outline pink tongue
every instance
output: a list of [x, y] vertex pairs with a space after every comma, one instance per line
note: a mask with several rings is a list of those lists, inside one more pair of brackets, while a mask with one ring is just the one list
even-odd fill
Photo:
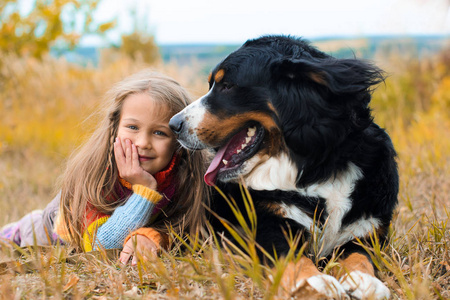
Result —
[[215, 184], [219, 170], [219, 166], [228, 147], [231, 142], [231, 139], [227, 144], [220, 148], [219, 150], [213, 159], [204, 176], [205, 183], [211, 186]]

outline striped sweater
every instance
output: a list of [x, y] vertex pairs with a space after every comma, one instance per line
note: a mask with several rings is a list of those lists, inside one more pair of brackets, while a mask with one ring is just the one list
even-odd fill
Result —
[[[145, 228], [151, 221], [170, 201], [175, 191], [176, 186], [174, 179], [176, 156], [174, 156], [166, 169], [163, 170], [154, 175], [158, 185], [157, 191], [141, 185], [133, 185], [120, 178], [119, 181], [121, 186], [115, 190], [118, 198], [108, 197], [108, 201], [113, 202], [123, 202], [123, 204], [117, 207], [111, 215], [105, 214], [100, 212], [92, 205], [88, 203], [85, 215], [83, 233], [83, 247], [84, 251], [91, 251], [100, 248], [108, 249], [117, 248], [122, 248], [123, 244], [134, 234], [139, 234], [144, 235], [161, 247], [167, 246], [167, 236], [163, 236], [158, 232], [151, 228]], [[58, 214], [55, 224], [54, 230], [62, 240], [68, 241], [70, 238], [65, 223], [62, 219], [62, 214]]]

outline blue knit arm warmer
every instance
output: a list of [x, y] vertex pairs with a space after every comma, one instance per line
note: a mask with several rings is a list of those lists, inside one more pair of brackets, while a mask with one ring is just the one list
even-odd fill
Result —
[[154, 206], [162, 199], [162, 195], [155, 191], [144, 186], [138, 185], [132, 185], [133, 193], [124, 205], [117, 208], [106, 222], [99, 227], [95, 236], [95, 241], [94, 250], [97, 250], [100, 246], [105, 249], [122, 248], [125, 239], [128, 235], [131, 232], [146, 225], [150, 218]]

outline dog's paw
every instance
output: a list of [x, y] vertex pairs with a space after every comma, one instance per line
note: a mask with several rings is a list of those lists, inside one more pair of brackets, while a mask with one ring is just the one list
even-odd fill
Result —
[[353, 271], [341, 278], [340, 282], [348, 294], [355, 298], [360, 299], [364, 299], [368, 298], [375, 299], [390, 299], [390, 292], [388, 288], [377, 278], [365, 273], [358, 271]]
[[313, 289], [319, 294], [323, 296], [318, 298], [319, 300], [324, 298], [329, 299], [343, 299], [347, 296], [345, 290], [338, 281], [337, 279], [328, 275], [322, 274], [320, 275], [316, 275], [308, 278], [298, 283], [295, 289], [300, 290], [307, 285]]

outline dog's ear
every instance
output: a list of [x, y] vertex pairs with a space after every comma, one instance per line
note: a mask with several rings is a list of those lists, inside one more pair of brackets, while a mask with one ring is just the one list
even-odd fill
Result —
[[276, 62], [272, 66], [272, 75], [275, 79], [277, 98], [273, 101], [281, 120], [286, 143], [292, 155], [297, 156], [298, 168], [304, 170], [302, 182], [312, 182], [324, 176], [330, 170], [325, 170], [324, 166], [335, 166], [334, 157], [340, 157], [336, 153], [347, 138], [349, 133], [367, 128], [371, 121], [369, 104], [373, 87], [384, 80], [382, 71], [376, 67], [364, 61], [353, 59], [337, 59], [330, 57], [301, 59], [285, 58]]
[[[274, 63], [272, 70], [281, 80], [286, 80], [294, 82], [308, 81], [312, 84], [315, 84], [324, 87], [329, 90], [332, 94], [344, 96], [357, 94], [361, 92], [371, 92], [374, 86], [384, 81], [385, 78], [382, 70], [370, 63], [363, 60], [353, 59], [337, 59], [330, 56], [325, 58], [310, 58], [306, 59], [284, 58]], [[366, 106], [370, 100], [370, 97], [363, 97]]]

